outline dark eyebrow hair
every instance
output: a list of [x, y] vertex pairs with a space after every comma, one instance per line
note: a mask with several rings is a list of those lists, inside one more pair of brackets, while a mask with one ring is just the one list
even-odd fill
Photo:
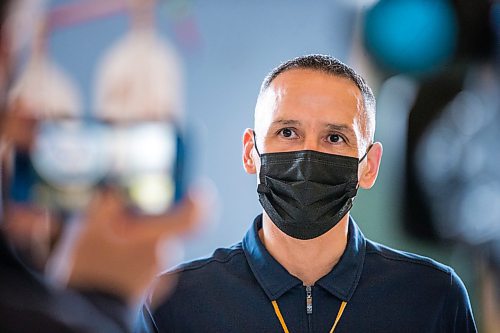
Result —
[[326, 127], [328, 130], [335, 131], [346, 132], [353, 136], [355, 136], [355, 133], [352, 128], [346, 125], [342, 124], [327, 124]]
[[[329, 123], [325, 125], [325, 128], [330, 131], [342, 132], [351, 137], [355, 138], [356, 136], [354, 131], [350, 126], [343, 124], [337, 124]], [[297, 126], [301, 124], [301, 122], [297, 120], [285, 119], [279, 119], [272, 122], [270, 127], [275, 126]]]
[[296, 120], [289, 120], [283, 119], [279, 119], [274, 121], [271, 123], [271, 126], [280, 125], [300, 125], [300, 121]]

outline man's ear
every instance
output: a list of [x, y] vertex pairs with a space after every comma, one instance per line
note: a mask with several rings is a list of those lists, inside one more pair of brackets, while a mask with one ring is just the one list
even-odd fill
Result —
[[255, 174], [257, 169], [253, 154], [254, 146], [255, 146], [253, 130], [247, 127], [243, 135], [243, 150], [242, 154], [243, 166], [245, 170], [248, 174]]
[[361, 168], [361, 172], [359, 180], [359, 186], [364, 189], [370, 189], [374, 185], [377, 178], [380, 166], [383, 150], [382, 144], [379, 142], [375, 142], [372, 146], [367, 154], [365, 161], [362, 162], [360, 166]]

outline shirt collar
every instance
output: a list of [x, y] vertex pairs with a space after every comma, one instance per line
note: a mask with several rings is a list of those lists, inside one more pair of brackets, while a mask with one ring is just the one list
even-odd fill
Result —
[[[262, 215], [258, 215], [243, 240], [243, 249], [248, 263], [254, 275], [270, 300], [275, 300], [292, 288], [303, 283], [299, 279], [293, 276], [271, 256], [260, 240], [258, 233], [262, 226]], [[345, 250], [340, 260], [329, 273], [315, 283], [320, 286], [338, 298], [344, 301], [349, 301], [353, 294], [356, 288], [361, 275], [365, 256], [366, 242], [365, 238], [352, 218], [349, 219], [348, 242]]]
[[316, 284], [322, 287], [337, 297], [348, 302], [354, 293], [360, 279], [364, 263], [366, 248], [366, 239], [357, 225], [351, 217], [349, 218], [348, 235], [348, 240], [345, 251], [339, 261], [329, 273], [316, 282]]

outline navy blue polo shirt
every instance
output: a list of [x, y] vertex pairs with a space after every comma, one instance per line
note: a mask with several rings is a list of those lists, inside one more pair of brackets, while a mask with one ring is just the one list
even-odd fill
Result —
[[258, 216], [242, 241], [229, 248], [217, 249], [211, 257], [183, 264], [172, 273], [180, 273], [177, 287], [172, 295], [153, 311], [146, 307], [142, 311], [138, 332], [284, 332], [272, 304], [275, 300], [290, 332], [330, 332], [342, 303], [348, 302], [334, 332], [382, 332], [386, 333], [435, 332], [477, 332], [466, 290], [461, 280], [451, 268], [424, 257], [391, 249], [366, 239], [353, 220], [349, 222], [348, 243], [345, 251], [337, 265], [309, 289], [275, 260], [264, 247], [258, 235], [262, 222], [262, 216]]

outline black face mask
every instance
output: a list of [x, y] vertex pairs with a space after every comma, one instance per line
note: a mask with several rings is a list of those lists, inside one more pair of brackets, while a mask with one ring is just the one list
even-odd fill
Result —
[[352, 207], [353, 200], [357, 193], [358, 183], [358, 166], [365, 156], [359, 160], [352, 157], [322, 153], [317, 151], [303, 150], [304, 151], [283, 152], [259, 154], [261, 161], [260, 176], [260, 183], [257, 189], [260, 203], [275, 225], [286, 234], [294, 238], [306, 240], [315, 238], [325, 233], [334, 227]]

